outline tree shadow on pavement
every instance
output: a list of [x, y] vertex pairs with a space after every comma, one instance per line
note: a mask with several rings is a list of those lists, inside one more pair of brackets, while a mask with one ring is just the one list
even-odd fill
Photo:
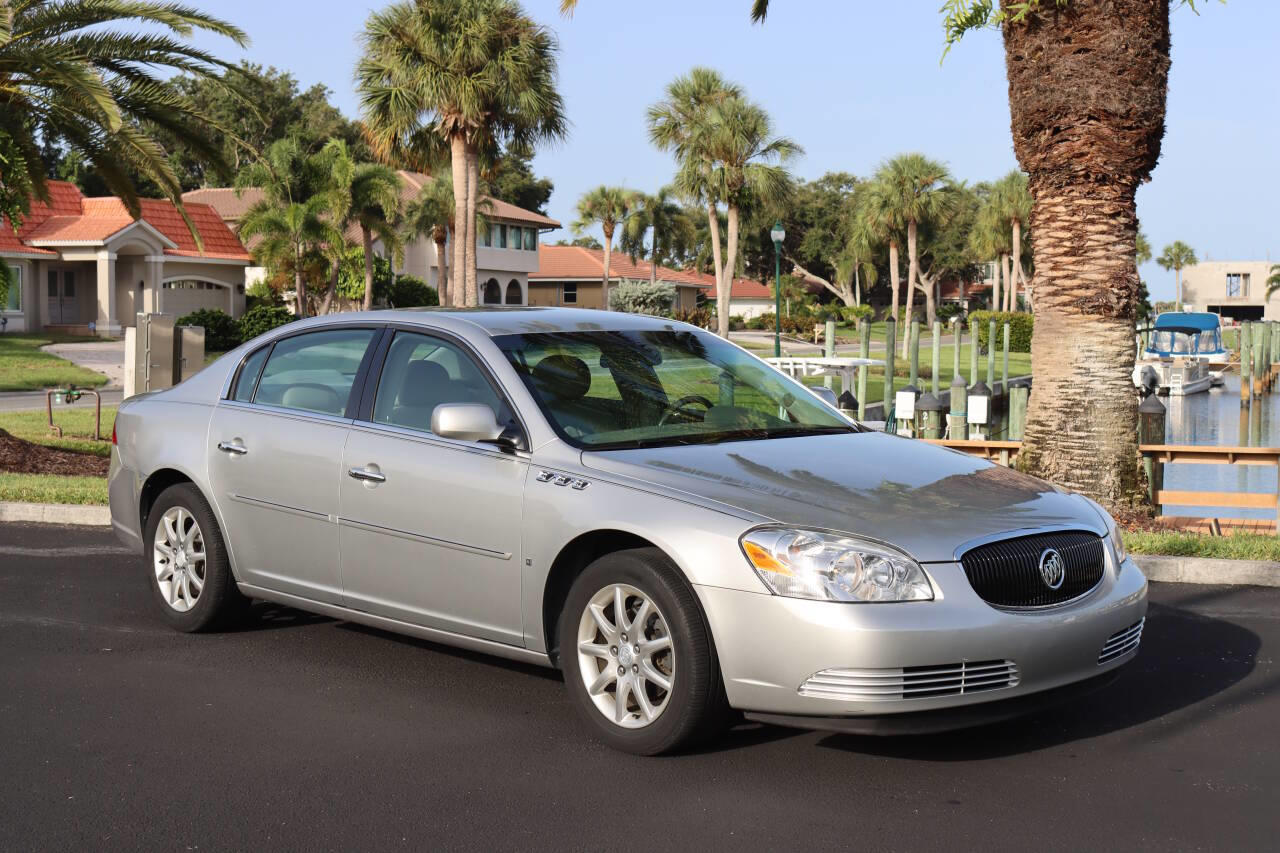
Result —
[[[1030, 752], [1127, 729], [1179, 712], [1183, 713], [1147, 736], [1153, 739], [1168, 739], [1223, 711], [1218, 704], [1205, 702], [1243, 681], [1254, 669], [1262, 641], [1255, 633], [1226, 619], [1211, 617], [1182, 608], [1151, 603], [1138, 657], [1123, 667], [1117, 681], [1097, 691], [1026, 717], [947, 733], [901, 737], [881, 737], [835, 734], [820, 741], [826, 747], [882, 756], [931, 761], [978, 760]], [[1250, 695], [1264, 695], [1256, 688]], [[1240, 702], [1251, 701], [1250, 697], [1242, 696]]]

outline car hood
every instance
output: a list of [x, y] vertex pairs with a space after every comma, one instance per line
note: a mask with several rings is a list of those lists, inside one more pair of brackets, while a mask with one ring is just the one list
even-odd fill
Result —
[[701, 497], [782, 523], [860, 534], [898, 546], [920, 562], [952, 561], [960, 545], [982, 537], [1043, 526], [1068, 525], [1106, 535], [1102, 520], [1083, 497], [1066, 493], [1039, 479], [945, 448], [878, 432], [615, 451], [583, 452], [582, 461], [589, 468], [645, 482], [674, 492]]

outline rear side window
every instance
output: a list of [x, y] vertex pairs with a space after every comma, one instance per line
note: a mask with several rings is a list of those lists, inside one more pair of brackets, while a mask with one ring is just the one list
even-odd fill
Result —
[[342, 329], [312, 332], [281, 340], [274, 346], [263, 370], [252, 402], [342, 417], [346, 415], [351, 390], [365, 353], [376, 333], [373, 329]]
[[247, 403], [251, 401], [270, 347], [266, 346], [259, 349], [253, 353], [243, 362], [232, 397], [234, 401]]

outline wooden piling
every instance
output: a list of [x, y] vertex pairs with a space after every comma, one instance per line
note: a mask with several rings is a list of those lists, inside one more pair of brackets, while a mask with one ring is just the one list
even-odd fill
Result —
[[886, 422], [891, 426], [891, 416], [894, 399], [894, 365], [896, 342], [896, 321], [891, 317], [886, 319], [885, 357], [884, 380], [882, 403], [882, 408]]
[[1253, 369], [1252, 373], [1253, 385], [1253, 392], [1255, 396], [1261, 396], [1263, 392], [1264, 364], [1266, 355], [1265, 334], [1265, 324], [1259, 323], [1254, 325], [1254, 332], [1252, 345], [1253, 359]]
[[987, 368], [986, 383], [988, 388], [994, 393], [995, 379], [995, 367], [996, 335], [997, 323], [993, 318], [989, 323], [987, 343]]
[[1246, 406], [1250, 402], [1252, 385], [1251, 379], [1252, 365], [1252, 357], [1250, 344], [1251, 332], [1251, 323], [1243, 322], [1239, 328], [1240, 368], [1240, 382], [1241, 404]]
[[1021, 384], [1008, 389], [1009, 409], [1009, 417], [1008, 440], [1022, 440], [1025, 435], [1025, 425], [1030, 389]]
[[[829, 314], [825, 320], [824, 337], [824, 356], [828, 358], [834, 358], [836, 349], [835, 344], [835, 333], [836, 325], [834, 317]], [[834, 376], [828, 375], [824, 377], [824, 386], [830, 390], [833, 386]]]
[[[870, 366], [863, 365], [858, 368], [857, 390], [858, 402], [858, 419], [864, 421]], [[859, 357], [865, 359], [869, 358], [870, 350], [870, 318], [863, 318], [859, 325], [860, 342], [859, 349]]]
[[963, 341], [963, 323], [959, 322], [952, 323], [953, 335], [953, 377], [961, 375], [961, 349]]
[[967, 423], [967, 388], [963, 374], [956, 370], [950, 388], [950, 411], [948, 421], [949, 437], [954, 440], [965, 440], [968, 434]]
[[1003, 346], [1002, 387], [1003, 393], [1008, 394], [1009, 386], [1009, 359], [1011, 332], [1011, 324], [1006, 322], [1003, 326]]
[[932, 336], [932, 363], [931, 392], [936, 398], [940, 392], [939, 378], [940, 370], [940, 356], [941, 324], [938, 320], [933, 323]]
[[[1164, 444], [1166, 432], [1166, 409], [1155, 394], [1145, 399], [1139, 407], [1139, 444]], [[1163, 473], [1164, 463], [1149, 454], [1144, 454], [1143, 463], [1148, 483], [1148, 497], [1156, 512], [1159, 516], [1161, 508], [1156, 499], [1163, 486]]]
[[967, 384], [971, 385], [977, 382], [979, 337], [975, 321], [969, 320], [969, 332], [971, 340], [970, 345], [971, 349], [970, 356], [970, 371], [967, 380]]

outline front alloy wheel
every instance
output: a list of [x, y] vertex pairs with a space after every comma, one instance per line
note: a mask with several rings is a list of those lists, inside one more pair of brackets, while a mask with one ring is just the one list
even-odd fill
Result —
[[665, 618], [650, 596], [630, 585], [614, 584], [598, 591], [589, 601], [581, 616], [577, 639], [579, 673], [595, 706], [609, 720], [625, 728], [641, 728], [654, 722], [668, 706], [674, 678], [675, 657], [672, 639]]

